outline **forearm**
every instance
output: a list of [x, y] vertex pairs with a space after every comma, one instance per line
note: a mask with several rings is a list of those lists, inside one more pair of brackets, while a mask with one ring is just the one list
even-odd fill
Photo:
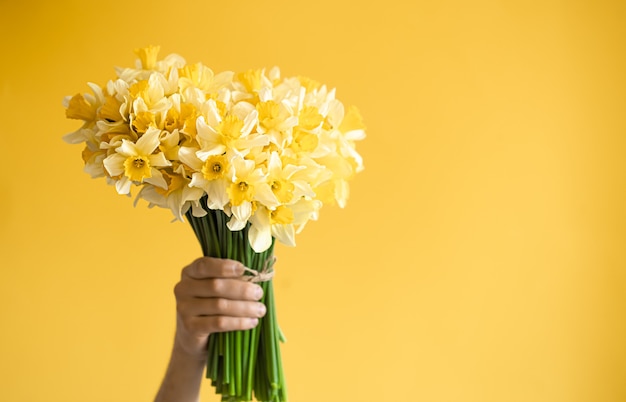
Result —
[[175, 343], [167, 370], [158, 393], [154, 402], [198, 402], [200, 387], [203, 376], [204, 368], [206, 364], [206, 359], [190, 356]]
[[241, 279], [245, 271], [241, 262], [206, 257], [198, 259], [183, 269], [181, 279], [174, 288], [177, 306], [175, 339], [170, 361], [154, 402], [198, 402], [201, 384], [207, 360], [207, 345], [209, 335], [218, 332], [244, 330], [254, 328], [265, 313], [265, 306], [260, 301], [263, 295], [263, 289], [258, 285]]

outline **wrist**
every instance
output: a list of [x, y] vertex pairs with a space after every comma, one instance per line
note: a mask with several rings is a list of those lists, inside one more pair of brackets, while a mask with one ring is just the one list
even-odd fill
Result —
[[172, 350], [168, 367], [155, 401], [158, 402], [199, 402], [199, 393], [204, 370], [206, 365], [206, 353], [195, 353], [188, 350], [181, 344], [177, 334]]
[[208, 357], [207, 342], [200, 339], [188, 339], [191, 337], [177, 332], [173, 348], [172, 355], [190, 361], [196, 361], [205, 363]]

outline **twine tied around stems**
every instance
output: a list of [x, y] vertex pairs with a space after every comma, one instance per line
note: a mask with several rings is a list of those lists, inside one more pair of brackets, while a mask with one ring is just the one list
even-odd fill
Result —
[[276, 260], [276, 256], [272, 256], [264, 261], [262, 270], [258, 271], [244, 266], [244, 270], [251, 275], [244, 276], [244, 280], [255, 283], [264, 282], [268, 281], [272, 279], [274, 275], [273, 265], [275, 264]]

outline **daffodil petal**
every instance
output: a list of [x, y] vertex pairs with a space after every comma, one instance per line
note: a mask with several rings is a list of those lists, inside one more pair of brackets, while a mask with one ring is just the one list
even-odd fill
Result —
[[180, 161], [192, 169], [196, 171], [201, 171], [203, 165], [203, 161], [196, 156], [197, 149], [189, 147], [180, 147], [178, 154]]
[[255, 252], [260, 253], [266, 250], [271, 246], [272, 240], [272, 236], [271, 231], [269, 225], [260, 226], [256, 225], [251, 225], [248, 234], [249, 242], [252, 248]]
[[259, 201], [269, 209], [273, 209], [281, 204], [272, 190], [270, 186], [265, 183], [255, 186], [255, 199]]
[[142, 155], [150, 155], [158, 146], [160, 142], [159, 137], [161, 130], [157, 128], [153, 127], [149, 127], [145, 133], [140, 137], [136, 144], [136, 148], [138, 153]]
[[93, 178], [96, 178], [105, 176], [105, 172], [103, 163], [104, 155], [97, 155], [93, 163], [86, 163], [83, 170], [87, 173]]
[[122, 143], [119, 147], [115, 149], [118, 153], [126, 157], [139, 155], [140, 153], [137, 148], [136, 144], [131, 141], [127, 139], [122, 139]]
[[313, 198], [315, 197], [315, 193], [311, 187], [312, 186], [308, 183], [303, 181], [295, 181], [291, 182], [294, 184], [295, 189], [293, 193], [296, 199], [304, 196], [307, 197]]
[[269, 211], [264, 207], [259, 207], [250, 218], [251, 225], [248, 234], [251, 247], [257, 252], [261, 252], [270, 247], [272, 237], [270, 219]]
[[182, 199], [183, 193], [179, 191], [175, 191], [167, 197], [167, 205], [172, 212], [176, 219], [182, 222], [184, 219], [182, 215], [182, 211], [183, 203]]
[[124, 176], [122, 178], [118, 180], [115, 184], [118, 194], [129, 194], [132, 181], [128, 178]]
[[240, 151], [256, 147], [261, 147], [269, 145], [270, 141], [270, 137], [266, 135], [251, 135], [241, 139], [237, 143], [237, 147]]
[[192, 215], [195, 217], [202, 217], [207, 215], [207, 211], [203, 209], [201, 205], [199, 203], [195, 202], [194, 201], [191, 205], [192, 211]]
[[78, 144], [84, 142], [89, 138], [89, 133], [92, 131], [87, 129], [82, 128], [74, 132], [70, 133], [67, 134], [62, 137], [65, 142], [69, 144]]
[[203, 190], [199, 188], [195, 188], [189, 187], [183, 189], [183, 201], [186, 202], [197, 202], [201, 199], [204, 194]]
[[349, 186], [346, 180], [337, 180], [335, 183], [335, 197], [338, 204], [340, 208], [344, 208], [346, 204], [349, 194]]
[[245, 223], [250, 217], [252, 211], [251, 204], [250, 202], [244, 202], [240, 205], [234, 206], [232, 206], [231, 210], [233, 215], [237, 220]]
[[190, 187], [194, 187], [203, 189], [207, 187], [208, 183], [208, 182], [204, 177], [202, 173], [196, 172], [197, 173], [193, 173], [190, 183], [187, 185]]
[[149, 156], [149, 161], [152, 167], [153, 166], [158, 167], [171, 166], [171, 162], [168, 161], [163, 152], [160, 152], [160, 153], [152, 155]]
[[201, 160], [205, 161], [211, 156], [223, 154], [226, 150], [226, 146], [219, 144], [207, 150], [200, 150], [196, 152], [196, 156]]
[[163, 177], [162, 173], [157, 169], [155, 168], [151, 168], [151, 172], [152, 176], [148, 178], [148, 177], [144, 178], [143, 181], [164, 189], [167, 189], [168, 187], [167, 183]]
[[292, 224], [276, 224], [272, 226], [271, 231], [273, 236], [280, 242], [288, 246], [294, 247], [296, 245], [295, 240], [295, 232], [294, 228]]
[[246, 223], [246, 221], [242, 221], [237, 219], [234, 214], [233, 215], [227, 224], [227, 227], [232, 231], [237, 231], [241, 230], [245, 227]]
[[227, 189], [229, 183], [225, 180], [217, 179], [207, 183], [205, 190], [207, 194], [207, 205], [212, 209], [223, 209], [225, 205], [230, 201], [228, 196]]
[[255, 108], [247, 115], [244, 121], [244, 125], [242, 129], [242, 136], [246, 136], [250, 134], [251, 130], [256, 126], [258, 119], [258, 113]]
[[218, 125], [221, 121], [221, 117], [215, 101], [216, 100], [210, 99], [207, 103], [208, 106], [206, 116], [206, 121], [204, 116], [199, 117], [196, 123], [199, 134], [201, 130], [206, 130]]
[[125, 170], [124, 165], [126, 158], [125, 156], [118, 154], [112, 154], [107, 157], [103, 160], [103, 164], [108, 173], [112, 176], [117, 176], [123, 174]]
[[281, 175], [282, 171], [282, 162], [277, 152], [272, 152], [269, 159], [268, 164], [268, 170], [271, 176], [277, 176]]

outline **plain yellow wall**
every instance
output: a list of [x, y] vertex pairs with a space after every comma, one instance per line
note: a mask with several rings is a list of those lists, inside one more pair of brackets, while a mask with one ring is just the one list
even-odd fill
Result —
[[[285, 76], [306, 75], [338, 89], [339, 100], [359, 106], [367, 125], [368, 139], [358, 145], [367, 169], [353, 180], [347, 209], [328, 207], [297, 239], [297, 248], [279, 247], [276, 283], [280, 322], [288, 339], [283, 352], [291, 401], [617, 402], [626, 400], [626, 8], [623, 1], [340, 1], [96, 1], [55, 1], [3, 1], [0, 5], [0, 156], [0, 399], [4, 401], [151, 401], [166, 365], [174, 327], [173, 287], [183, 266], [201, 253], [189, 226], [170, 222], [170, 212], [140, 206], [82, 172], [81, 147], [62, 143], [62, 135], [76, 129], [78, 122], [65, 120], [62, 97], [88, 91], [88, 80], [102, 84], [114, 76], [114, 67], [134, 64], [133, 48], [159, 44], [163, 55], [176, 51], [190, 62], [201, 61], [217, 71], [279, 66]], [[218, 401], [206, 382], [202, 401]]]

